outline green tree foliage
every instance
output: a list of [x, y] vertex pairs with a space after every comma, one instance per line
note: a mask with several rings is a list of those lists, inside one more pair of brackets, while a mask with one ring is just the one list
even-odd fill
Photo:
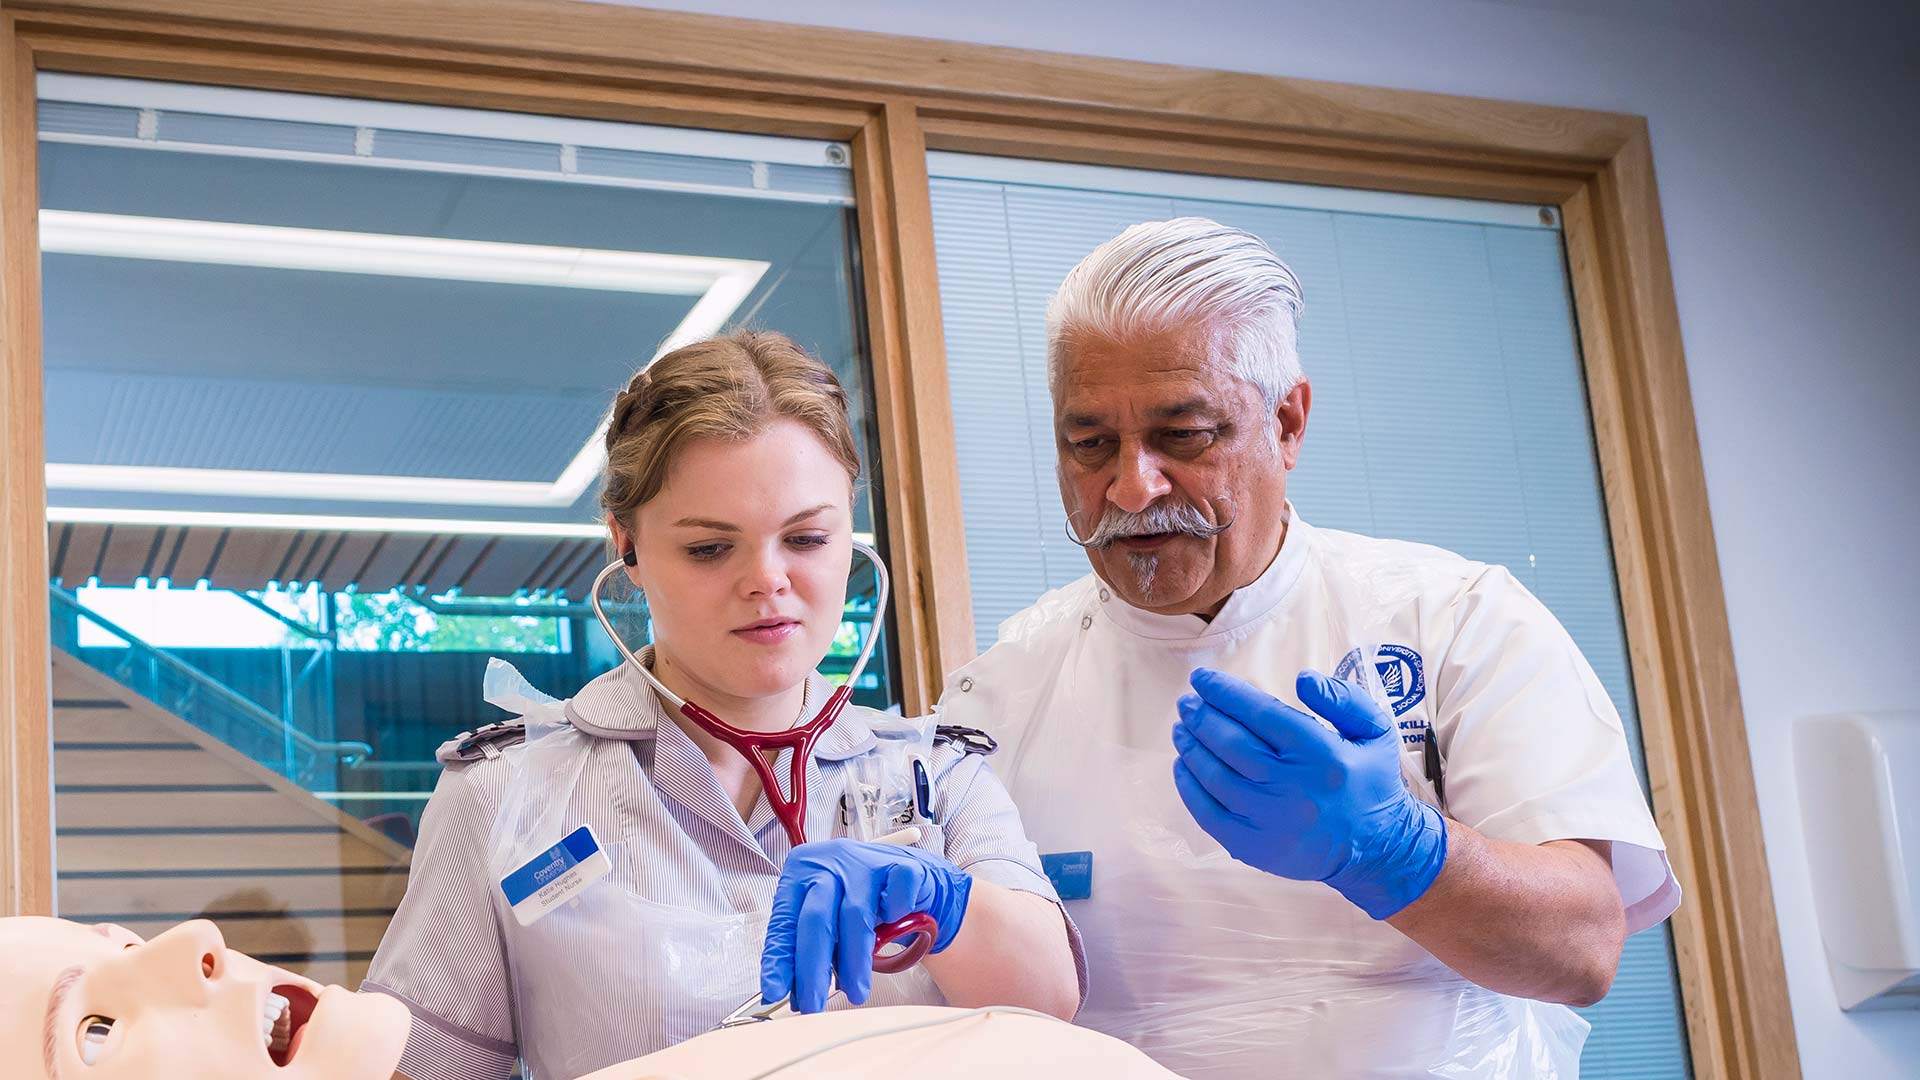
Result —
[[484, 652], [557, 652], [561, 650], [558, 620], [538, 616], [440, 615], [396, 591], [381, 593], [339, 593], [336, 605], [339, 647], [359, 651], [417, 652], [467, 651]]

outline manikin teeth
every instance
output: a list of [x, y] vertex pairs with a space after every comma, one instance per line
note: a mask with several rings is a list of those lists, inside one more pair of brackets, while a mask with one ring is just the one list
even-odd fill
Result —
[[289, 1003], [283, 996], [270, 992], [263, 1006], [262, 1017], [262, 1030], [263, 1040], [270, 1052], [277, 1053], [285, 1051], [291, 1045], [291, 1021]]

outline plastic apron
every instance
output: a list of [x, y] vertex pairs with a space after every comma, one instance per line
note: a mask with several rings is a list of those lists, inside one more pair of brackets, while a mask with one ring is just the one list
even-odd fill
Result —
[[[1189, 669], [1214, 662], [1211, 648], [1132, 637], [1097, 614], [1089, 591], [1084, 615], [1075, 611], [1070, 633], [1040, 633], [1016, 666], [981, 673], [982, 679], [1036, 679], [1042, 686], [1009, 687], [1030, 727], [997, 763], [1042, 851], [1093, 850], [1093, 895], [1066, 904], [1087, 942], [1090, 995], [1076, 1022], [1127, 1040], [1176, 1073], [1193, 1078], [1295, 1075], [1344, 1080], [1433, 1077], [1461, 1080], [1571, 1080], [1589, 1025], [1567, 1008], [1505, 997], [1468, 982], [1385, 922], [1375, 922], [1328, 886], [1276, 877], [1236, 861], [1192, 820], [1172, 784], [1174, 705]], [[1087, 715], [1085, 703], [1122, 703], [1119, 716]], [[948, 722], [994, 724], [987, 713], [954, 712]], [[1350, 636], [1372, 657], [1370, 624]], [[1434, 802], [1431, 786], [1409, 775], [1415, 795]]]
[[[690, 906], [647, 895], [653, 852], [611, 829], [595, 828], [612, 867], [609, 873], [530, 926], [521, 926], [502, 905], [500, 920], [508, 944], [517, 1037], [529, 1080], [565, 1080], [639, 1057], [707, 1032], [759, 989], [759, 969], [775, 878], [767, 876], [762, 900], [750, 911]], [[487, 673], [487, 701], [525, 717], [527, 742], [506, 752], [513, 773], [494, 819], [487, 857], [493, 885], [593, 816], [588, 772], [595, 754], [623, 755], [636, 784], [646, 784], [628, 741], [597, 738], [573, 727], [565, 718], [565, 703], [542, 695], [509, 666], [495, 661]], [[896, 976], [875, 976], [870, 1004], [945, 1004], [923, 967]], [[808, 836], [825, 838], [838, 818], [838, 785], [829, 783], [809, 792]]]

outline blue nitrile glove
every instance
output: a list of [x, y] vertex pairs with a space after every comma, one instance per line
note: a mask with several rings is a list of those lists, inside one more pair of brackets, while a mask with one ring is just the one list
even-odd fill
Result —
[[791, 993], [795, 1010], [808, 1014], [824, 1010], [834, 979], [851, 1002], [862, 1005], [870, 995], [876, 927], [915, 912], [927, 912], [939, 927], [932, 951], [937, 953], [949, 945], [961, 926], [972, 886], [972, 876], [941, 857], [915, 847], [842, 838], [800, 845], [789, 854], [776, 889], [762, 958], [761, 993], [764, 1001], [775, 1002]]
[[1324, 881], [1375, 919], [1387, 919], [1424, 894], [1438, 875], [1446, 857], [1446, 824], [1438, 810], [1411, 795], [1400, 773], [1400, 738], [1391, 716], [1355, 684], [1310, 671], [1301, 672], [1295, 685], [1298, 698], [1336, 730], [1233, 676], [1201, 667], [1190, 675], [1195, 694], [1181, 696], [1173, 732], [1175, 785], [1194, 819], [1238, 861], [1290, 879]]

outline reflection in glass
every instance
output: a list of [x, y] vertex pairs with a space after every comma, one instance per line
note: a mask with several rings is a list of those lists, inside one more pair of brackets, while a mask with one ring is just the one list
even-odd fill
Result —
[[[402, 891], [419, 816], [439, 772], [433, 751], [454, 734], [505, 717], [480, 700], [486, 658], [504, 656], [545, 692], [567, 696], [618, 660], [586, 609], [584, 587], [608, 556], [595, 508], [605, 410], [637, 366], [668, 347], [742, 323], [782, 330], [831, 364], [849, 389], [869, 478], [875, 474], [871, 396], [859, 330], [850, 172], [827, 143], [51, 74], [41, 78], [40, 147], [59, 907], [69, 917], [120, 922], [145, 935], [202, 913], [218, 918], [234, 947], [329, 982], [356, 985]], [[856, 588], [827, 673], [841, 679], [874, 615]], [[895, 700], [885, 644], [855, 700], [882, 708]], [[857, 493], [855, 531], [885, 548], [875, 482]]]

